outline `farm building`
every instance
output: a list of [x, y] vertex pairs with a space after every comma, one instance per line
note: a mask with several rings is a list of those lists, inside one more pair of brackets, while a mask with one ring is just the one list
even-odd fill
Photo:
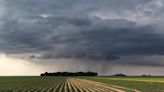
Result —
[[124, 74], [115, 74], [111, 76], [117, 77], [128, 76]]

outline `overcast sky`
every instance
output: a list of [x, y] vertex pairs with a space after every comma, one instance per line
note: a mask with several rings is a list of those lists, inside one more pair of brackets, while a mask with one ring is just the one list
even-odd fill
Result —
[[49, 71], [93, 71], [103, 75], [110, 75], [116, 73], [123, 73], [131, 75], [143, 74], [164, 75], [164, 27], [164, 0], [0, 0], [0, 66], [4, 67], [0, 69], [2, 75], [38, 75], [42, 72]]

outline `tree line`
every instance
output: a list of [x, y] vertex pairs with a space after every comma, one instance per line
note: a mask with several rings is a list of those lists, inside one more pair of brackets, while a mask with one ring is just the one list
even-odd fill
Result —
[[99, 73], [93, 72], [56, 72], [50, 73], [46, 72], [44, 73], [43, 73], [39, 76], [97, 76], [98, 74]]

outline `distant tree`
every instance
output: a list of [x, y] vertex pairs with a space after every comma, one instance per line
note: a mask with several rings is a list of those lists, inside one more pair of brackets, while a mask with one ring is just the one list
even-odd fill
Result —
[[91, 72], [73, 72], [75, 73], [71, 72], [58, 72], [50, 73], [46, 72], [40, 75], [43, 76], [97, 76], [98, 74], [99, 73]]
[[128, 76], [124, 74], [115, 74], [111, 76], [117, 77]]

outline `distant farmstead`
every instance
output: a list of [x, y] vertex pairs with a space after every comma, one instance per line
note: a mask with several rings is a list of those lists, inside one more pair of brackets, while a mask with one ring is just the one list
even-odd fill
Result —
[[117, 77], [128, 76], [124, 74], [115, 74], [111, 76]]

